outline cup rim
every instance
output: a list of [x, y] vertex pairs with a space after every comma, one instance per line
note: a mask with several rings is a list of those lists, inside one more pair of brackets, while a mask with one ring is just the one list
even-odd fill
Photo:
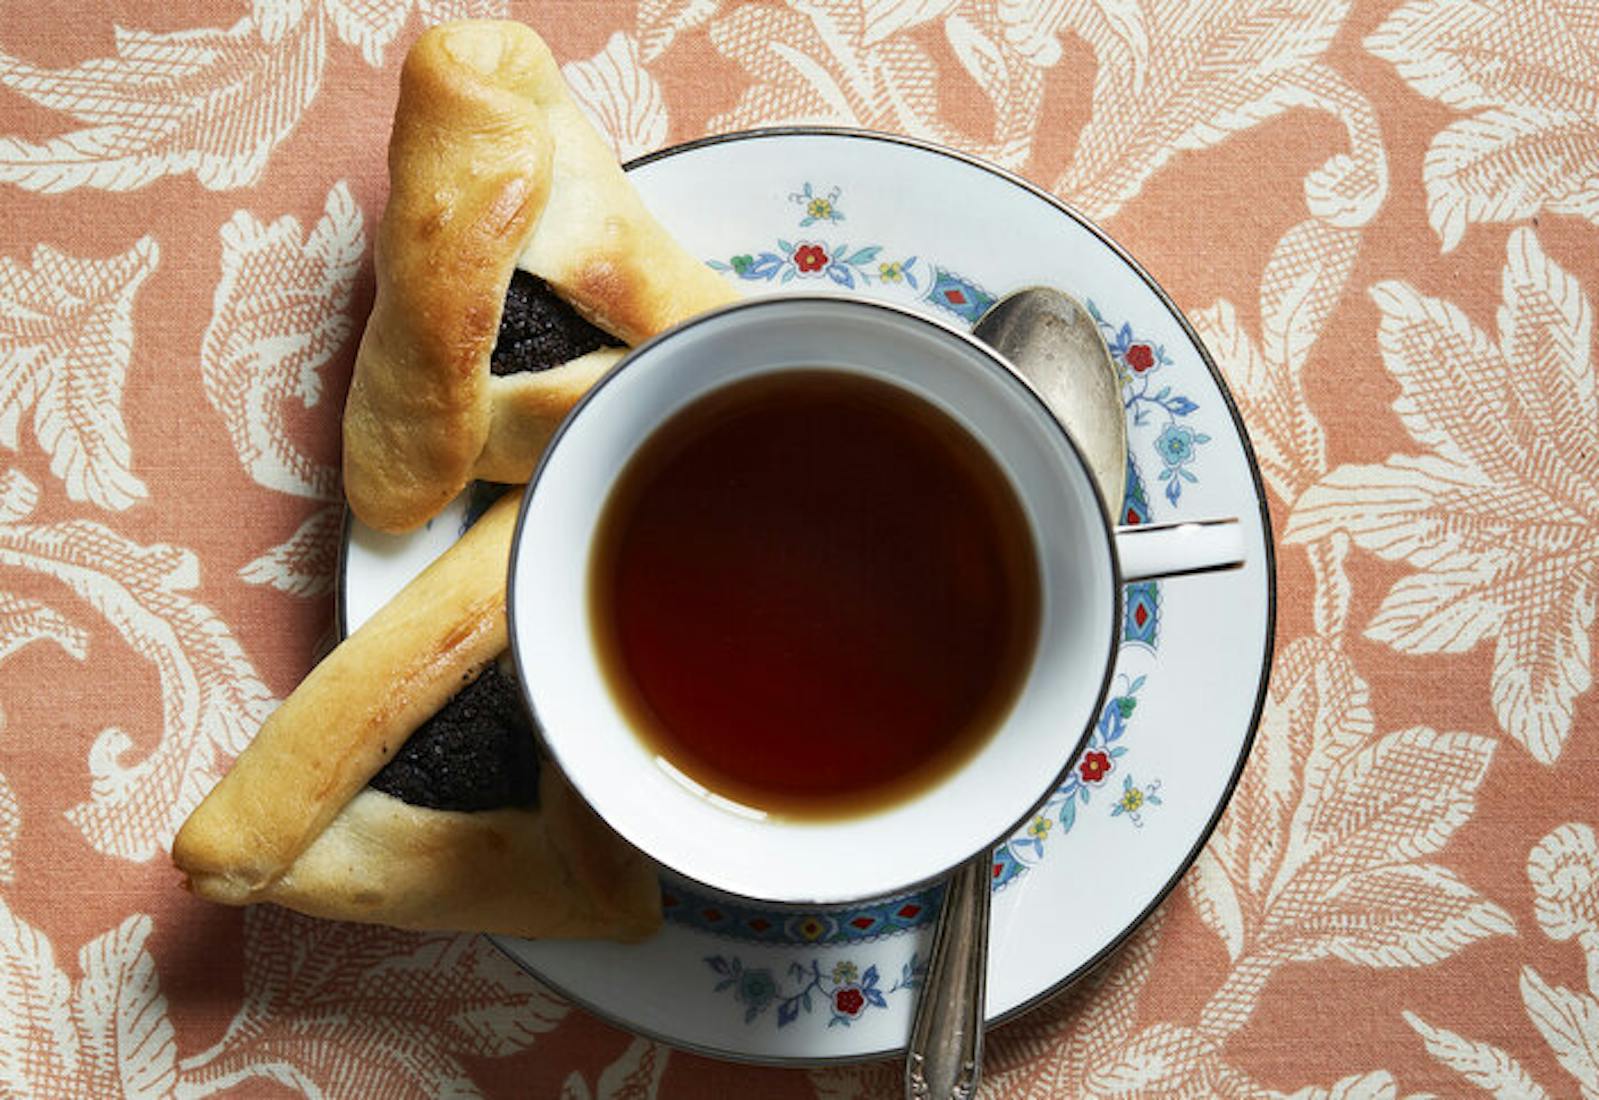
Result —
[[815, 908], [847, 904], [872, 897], [888, 897], [924, 889], [948, 878], [957, 868], [995, 848], [1037, 813], [1068, 776], [1098, 720], [1115, 674], [1119, 632], [1124, 614], [1124, 586], [1113, 526], [1103, 496], [1078, 445], [1035, 386], [1002, 354], [970, 333], [935, 317], [894, 303], [842, 294], [782, 294], [753, 295], [700, 313], [632, 347], [591, 385], [556, 426], [522, 492], [506, 569], [508, 637], [519, 690], [539, 745], [590, 810], [612, 830], [616, 829], [562, 764], [562, 757], [542, 721], [524, 669], [517, 610], [518, 568], [530, 506], [551, 460], [569, 429], [611, 383], [658, 347], [699, 326], [722, 321], [731, 315], [804, 305], [886, 314], [937, 330], [965, 345], [1035, 406], [1047, 431], [1065, 444], [1095, 504], [1096, 526], [1112, 581], [1110, 628], [1100, 681], [1084, 727], [1040, 795], [998, 833], [933, 872], [907, 880], [888, 882], [871, 893], [775, 898], [730, 889], [683, 868], [658, 861], [639, 845], [634, 845], [666, 871], [693, 886], [736, 899], [768, 905]]

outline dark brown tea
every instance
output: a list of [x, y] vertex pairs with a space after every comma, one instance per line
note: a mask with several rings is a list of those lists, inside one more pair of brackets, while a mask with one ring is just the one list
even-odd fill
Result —
[[755, 809], [790, 817], [834, 816], [880, 806], [931, 784], [968, 759], [1004, 719], [1028, 671], [1039, 630], [1039, 570], [1028, 520], [1009, 480], [986, 450], [946, 414], [898, 386], [819, 369], [783, 372], [743, 381], [691, 404], [652, 433], [624, 470], [604, 507], [590, 568], [590, 609], [605, 677], [640, 736], [670, 764], [714, 793]]

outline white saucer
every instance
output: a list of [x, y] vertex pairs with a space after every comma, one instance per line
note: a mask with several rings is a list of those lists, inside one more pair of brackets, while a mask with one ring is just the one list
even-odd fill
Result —
[[[1003, 293], [1031, 284], [1052, 284], [1091, 304], [1124, 375], [1132, 458], [1127, 522], [1237, 514], [1243, 521], [1250, 564], [1230, 573], [1131, 586], [1111, 700], [1069, 783], [1050, 801], [1047, 814], [997, 853], [987, 1011], [991, 1021], [1019, 1012], [1068, 984], [1127, 936], [1186, 871], [1232, 792], [1264, 700], [1273, 637], [1274, 571], [1264, 492], [1239, 419], [1219, 375], [1186, 322], [1152, 280], [1094, 228], [1025, 182], [948, 150], [881, 135], [821, 130], [781, 130], [732, 135], [665, 150], [630, 166], [630, 175], [651, 208], [688, 249], [752, 292], [829, 289], [882, 298], [967, 324]], [[548, 984], [617, 1025], [702, 1053], [741, 1060], [802, 1065], [894, 1055], [906, 1042], [938, 891], [819, 912], [763, 910], [667, 881], [667, 928], [641, 946], [498, 940], [511, 956]], [[420, 533], [391, 538], [352, 523], [345, 545], [340, 591], [343, 622], [351, 630], [457, 537], [473, 504], [468, 493]], [[892, 861], [896, 838], [886, 835], [859, 858]]]

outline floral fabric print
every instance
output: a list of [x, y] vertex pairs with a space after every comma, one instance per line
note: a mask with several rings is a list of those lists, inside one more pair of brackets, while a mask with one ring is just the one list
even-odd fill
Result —
[[[1279, 570], [1276, 655], [1265, 709], [1231, 803], [1181, 886], [1116, 954], [1069, 991], [988, 1036], [986, 1098], [1536, 1096], [1599, 1095], [1599, 812], [1589, 795], [1599, 747], [1593, 659], [1599, 591], [1599, 390], [1593, 311], [1599, 278], [1599, 23], [1588, 0], [940, 0], [933, 2], [610, 0], [580, 6], [487, 0], [275, 0], [106, 6], [70, 0], [0, 10], [0, 714], [0, 1094], [19, 1097], [432, 1096], [644, 1100], [715, 1095], [834, 1100], [899, 1094], [898, 1062], [791, 1071], [718, 1063], [620, 1034], [539, 986], [483, 941], [200, 906], [179, 889], [166, 857], [176, 827], [326, 646], [342, 526], [338, 418], [372, 291], [372, 250], [387, 188], [384, 152], [400, 62], [423, 26], [459, 16], [520, 17], [544, 34], [579, 105], [624, 160], [707, 133], [799, 123], [866, 127], [947, 144], [1019, 174], [1091, 216], [1155, 277], [1192, 324], [1228, 382], [1270, 496]], [[784, 233], [708, 260], [743, 289], [891, 290], [969, 324], [994, 293], [924, 254], [877, 244], [847, 192], [795, 165]], [[838, 940], [790, 968], [746, 964], [732, 940], [684, 964], [737, 1022], [858, 1036], [919, 994], [922, 960], [890, 973]], [[1111, 874], [1179, 803], [1182, 778], [1130, 755], [1139, 685], [1127, 679], [1061, 789], [995, 858], [999, 878], [1084, 835], [1078, 812], [1112, 816], [1117, 843], [1094, 857]], [[1162, 336], [1123, 325], [1114, 301], [1092, 303], [1142, 442], [1129, 523], [1157, 508], [1197, 515], [1225, 441], [1202, 432]], [[1134, 640], [1148, 646], [1176, 591], [1131, 593]], [[792, 934], [827, 941], [826, 922], [805, 914]], [[985, 216], [949, 203], [949, 228]]]

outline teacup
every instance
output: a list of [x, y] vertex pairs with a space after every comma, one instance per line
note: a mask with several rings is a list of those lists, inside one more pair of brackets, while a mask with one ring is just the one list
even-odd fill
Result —
[[[931, 318], [886, 304], [833, 296], [746, 300], [695, 319], [637, 348], [595, 386], [558, 430], [526, 491], [510, 566], [511, 639], [522, 686], [548, 752], [588, 803], [623, 837], [675, 873], [717, 890], [776, 903], [829, 904], [902, 891], [935, 878], [1012, 832], [1061, 783], [1103, 706], [1115, 662], [1124, 582], [1232, 567], [1244, 561], [1239, 526], [1232, 520], [1112, 529], [1092, 476], [1072, 439], [1035, 391], [987, 345]], [[647, 654], [632, 662], [614, 595], [617, 528], [650, 494], [720, 530], [749, 508], [671, 488], [701, 449], [717, 470], [714, 443], [738, 417], [776, 417], [810, 402], [824, 414], [874, 430], [872, 394], [891, 394], [883, 416], [929, 426], [997, 471], [1018, 519], [1011, 538], [988, 539], [993, 574], [950, 584], [1037, 602], [1014, 619], [1021, 657], [1009, 674], [999, 657], [983, 704], [948, 713], [967, 725], [932, 764], [840, 797], [807, 788], [763, 801], [763, 789], [721, 779], [744, 774], [767, 734], [795, 715], [754, 712], [709, 750], [721, 760], [678, 755], [653, 727], [685, 721], [670, 696], [732, 706], [761, 698], [745, 665], [737, 683], [682, 669], [718, 667], [693, 651], [712, 630], [690, 613], [651, 624], [665, 680], [649, 681]], [[883, 478], [825, 473], [829, 463], [798, 453], [781, 491], [825, 503]], [[706, 578], [661, 577], [673, 555], [649, 557], [651, 527], [638, 536], [644, 612]], [[859, 583], [848, 596], [808, 596], [779, 606], [845, 615], [860, 611]], [[956, 542], [947, 560], [953, 573], [981, 572], [985, 542]], [[737, 617], [746, 571], [729, 571], [729, 591], [694, 597]], [[950, 613], [951, 641], [986, 623], [982, 604], [954, 592], [951, 606], [971, 608], [970, 624]], [[914, 565], [889, 557], [870, 564], [901, 589]], [[1016, 533], [1026, 541], [1024, 584], [1006, 585]], [[753, 634], [718, 641], [724, 658], [771, 641]], [[840, 394], [861, 393], [865, 415], [817, 396], [833, 384]], [[891, 741], [901, 734], [892, 715], [866, 723], [865, 734]], [[927, 693], [951, 695], [955, 669], [929, 675]], [[839, 683], [816, 682], [814, 703], [846, 698]], [[906, 643], [936, 656], [946, 640], [918, 635]], [[831, 480], [815, 494], [803, 492], [810, 467]], [[840, 541], [845, 554], [869, 550], [858, 531]], [[828, 753], [848, 780], [848, 743]], [[944, 515], [921, 516], [942, 546]], [[935, 553], [930, 591], [944, 599]], [[745, 463], [725, 463], [732, 481], [743, 479]], [[960, 502], [960, 492], [938, 490], [931, 499]], [[832, 774], [805, 757], [798, 771]], [[791, 547], [774, 543], [771, 554], [784, 561]], [[875, 645], [856, 648], [869, 665]], [[952, 463], [975, 469], [970, 454]], [[835, 552], [821, 531], [824, 558]]]

